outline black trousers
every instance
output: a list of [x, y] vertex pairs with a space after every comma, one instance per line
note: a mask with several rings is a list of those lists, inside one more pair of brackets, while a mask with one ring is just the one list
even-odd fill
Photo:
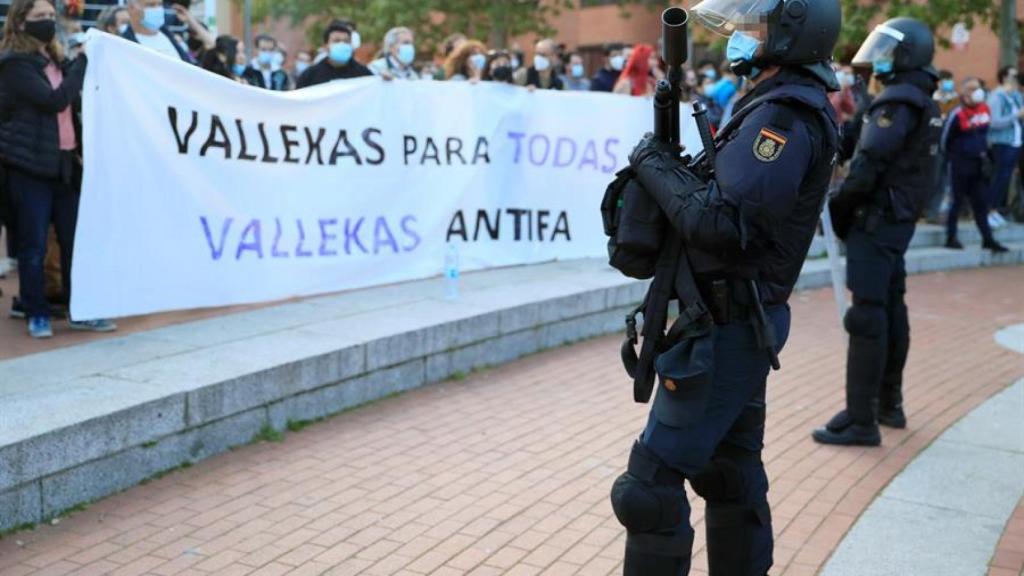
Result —
[[22, 304], [28, 317], [49, 317], [49, 306], [45, 297], [43, 265], [46, 255], [48, 230], [52, 221], [60, 248], [63, 297], [69, 301], [71, 292], [71, 271], [73, 248], [79, 201], [79, 194], [77, 188], [64, 179], [51, 179], [43, 178], [9, 166], [7, 179], [10, 190], [16, 195], [17, 249], [19, 268], [19, 291]]

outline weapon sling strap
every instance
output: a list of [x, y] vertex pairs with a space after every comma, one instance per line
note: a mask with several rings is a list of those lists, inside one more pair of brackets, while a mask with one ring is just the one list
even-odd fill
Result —
[[[680, 235], [673, 226], [668, 226], [667, 249], [659, 255], [654, 278], [642, 305], [627, 318], [627, 338], [622, 347], [622, 359], [628, 374], [634, 379], [634, 400], [638, 403], [647, 403], [652, 395], [656, 373], [654, 364], [666, 337], [668, 305], [674, 295], [680, 302], [680, 314], [670, 333], [675, 337], [692, 332], [694, 327], [701, 327], [703, 322], [707, 322], [710, 313], [702, 298]], [[812, 105], [786, 94], [770, 93], [753, 100], [735, 114], [715, 137], [716, 147], [720, 147], [741, 125], [745, 117], [765, 103], [776, 101], [788, 101], [794, 104], [813, 109]], [[635, 352], [635, 346], [638, 342], [635, 317], [642, 309], [644, 318], [643, 331], [644, 338], [638, 357]], [[702, 151], [693, 161], [692, 165], [699, 165], [706, 157]], [[820, 115], [825, 113], [819, 109], [815, 111]]]

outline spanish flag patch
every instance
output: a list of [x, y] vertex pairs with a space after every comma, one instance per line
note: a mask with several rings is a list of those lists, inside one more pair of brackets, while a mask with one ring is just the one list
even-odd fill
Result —
[[767, 128], [762, 128], [757, 138], [754, 143], [753, 151], [755, 156], [759, 161], [766, 162], [773, 162], [780, 157], [787, 142], [785, 137]]

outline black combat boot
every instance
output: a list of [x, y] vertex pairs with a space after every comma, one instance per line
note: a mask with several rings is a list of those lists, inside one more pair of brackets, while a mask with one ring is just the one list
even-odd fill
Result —
[[814, 430], [811, 436], [815, 441], [822, 444], [852, 446], [879, 446], [881, 442], [881, 435], [877, 424], [857, 423], [850, 416], [848, 412], [845, 410], [840, 412], [827, 423], [825, 427]]

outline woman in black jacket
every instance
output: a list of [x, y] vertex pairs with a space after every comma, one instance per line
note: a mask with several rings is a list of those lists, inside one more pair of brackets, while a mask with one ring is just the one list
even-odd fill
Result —
[[[50, 0], [14, 0], [9, 8], [0, 49], [0, 157], [6, 168], [9, 192], [15, 197], [18, 241], [20, 296], [28, 321], [29, 334], [36, 338], [52, 337], [49, 307], [44, 295], [43, 267], [49, 224], [54, 223], [61, 251], [61, 269], [65, 299], [70, 297], [71, 260], [78, 205], [78, 183], [81, 165], [72, 108], [79, 102], [86, 64], [84, 55], [69, 64], [65, 62], [62, 47], [56, 39], [56, 10]], [[69, 322], [73, 329], [109, 331], [115, 327], [107, 321]]]

